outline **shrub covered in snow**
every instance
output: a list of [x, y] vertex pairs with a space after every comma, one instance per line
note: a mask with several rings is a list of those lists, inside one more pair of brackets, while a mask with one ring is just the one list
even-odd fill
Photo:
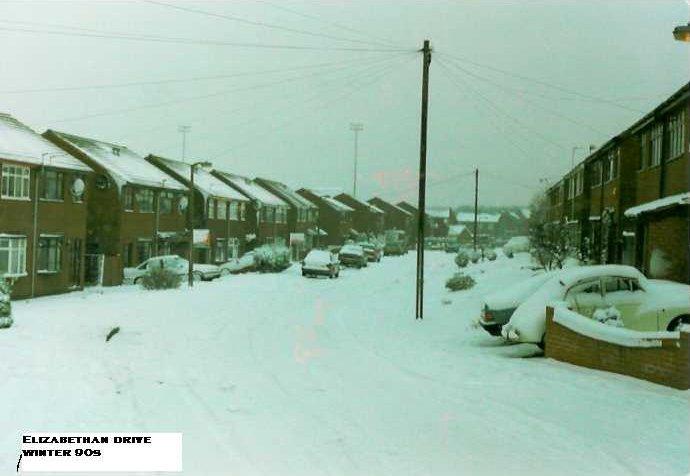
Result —
[[284, 246], [278, 246], [264, 245], [255, 249], [255, 257], [256, 269], [261, 272], [280, 272], [286, 269], [290, 266], [290, 250]]
[[10, 301], [11, 287], [10, 283], [0, 279], [0, 328], [4, 328], [12, 326], [13, 321], [11, 315], [11, 305]]
[[493, 250], [489, 250], [485, 252], [485, 258], [489, 260], [489, 261], [493, 261], [496, 260], [497, 256], [496, 252]]
[[165, 268], [155, 267], [142, 276], [141, 281], [142, 287], [149, 290], [174, 289], [178, 288], [181, 283], [182, 276], [169, 269]]
[[470, 260], [472, 263], [476, 263], [480, 260], [481, 256], [480, 252], [472, 250], [468, 252], [468, 256]]
[[467, 266], [469, 262], [469, 258], [467, 254], [463, 251], [459, 251], [456, 256], [455, 258], [455, 262], [458, 267], [463, 268]]
[[474, 279], [470, 276], [465, 275], [462, 273], [457, 273], [446, 282], [446, 287], [452, 291], [465, 290], [472, 288], [475, 284]]

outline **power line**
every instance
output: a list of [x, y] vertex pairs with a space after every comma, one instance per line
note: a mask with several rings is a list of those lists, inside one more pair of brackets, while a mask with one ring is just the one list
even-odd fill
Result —
[[235, 92], [252, 90], [265, 88], [299, 80], [307, 77], [314, 76], [322, 72], [314, 72], [309, 74], [291, 78], [287, 78], [267, 83], [263, 83], [245, 87], [232, 88], [207, 94], [153, 103], [106, 111], [52, 120], [51, 122], [56, 123], [72, 122], [87, 119], [125, 113], [154, 108], [162, 107], [191, 101], [207, 99], [226, 95]]
[[32, 33], [61, 36], [68, 36], [132, 41], [166, 43], [195, 45], [228, 46], [242, 48], [295, 50], [328, 51], [337, 51], [366, 53], [371, 52], [408, 52], [413, 50], [402, 49], [366, 48], [321, 46], [277, 44], [242, 42], [234, 42], [215, 40], [200, 40], [187, 38], [173, 37], [166, 37], [146, 35], [136, 35], [124, 33], [110, 32], [94, 33], [51, 30], [28, 28], [18, 28], [4, 27], [0, 26], [0, 31], [4, 31], [24, 33]]
[[[144, 2], [173, 9], [185, 12], [223, 19], [239, 23], [266, 28], [314, 37], [324, 38], [339, 41], [361, 44], [371, 44], [371, 41], [352, 39], [341, 37], [283, 26], [265, 22], [248, 19], [228, 14], [223, 14], [169, 3], [153, 0], [143, 0]], [[388, 47], [389, 45], [379, 45]]]
[[334, 65], [357, 64], [364, 60], [356, 59], [339, 62], [324, 63], [288, 68], [263, 70], [259, 71], [222, 74], [184, 78], [175, 78], [156, 80], [118, 83], [112, 83], [58, 87], [6, 90], [0, 92], [0, 94], [18, 94], [88, 90], [93, 89], [98, 90], [141, 86], [207, 81], [269, 74], [273, 74], [310, 69], [327, 68]]
[[478, 67], [487, 69], [524, 80], [533, 82], [543, 86], [593, 101], [605, 103], [631, 112], [644, 113], [644, 111], [628, 107], [607, 99], [582, 93], [559, 85], [550, 83], [540, 79], [524, 75], [503, 69], [490, 65], [474, 61], [445, 52], [441, 53], [462, 62]]

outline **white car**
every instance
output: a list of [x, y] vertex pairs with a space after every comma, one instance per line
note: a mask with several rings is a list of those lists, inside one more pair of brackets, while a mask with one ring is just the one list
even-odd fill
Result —
[[340, 266], [337, 256], [329, 251], [314, 249], [308, 253], [302, 262], [302, 275], [306, 277], [311, 276], [317, 276], [322, 275], [331, 278], [336, 278], [339, 276]]
[[[124, 282], [127, 284], [138, 284], [141, 278], [150, 270], [156, 268], [166, 268], [172, 270], [181, 276], [187, 276], [188, 270], [188, 261], [176, 255], [166, 255], [149, 258], [145, 261], [136, 267], [128, 267], [124, 268]], [[193, 277], [195, 281], [206, 280], [211, 280], [220, 276], [220, 268], [214, 265], [193, 263]]]
[[229, 274], [237, 274], [254, 270], [256, 267], [256, 254], [254, 251], [250, 251], [238, 258], [234, 258], [225, 263], [220, 266], [220, 271], [222, 276], [225, 276]]
[[528, 252], [530, 248], [530, 244], [529, 237], [525, 236], [514, 236], [509, 239], [507, 243], [503, 246], [503, 250], [504, 254], [508, 255], [517, 253], [522, 252]]
[[558, 271], [540, 288], [517, 308], [508, 322], [501, 330], [501, 335], [509, 341], [535, 343], [543, 347], [545, 330], [545, 312], [547, 305], [555, 301], [565, 302], [569, 308], [586, 317], [593, 318], [596, 311], [614, 308], [619, 312], [624, 327], [632, 330], [645, 331], [672, 331], [678, 329], [682, 324], [690, 323], [690, 286], [658, 280], [649, 280], [634, 267], [619, 265], [599, 265], [578, 267]]

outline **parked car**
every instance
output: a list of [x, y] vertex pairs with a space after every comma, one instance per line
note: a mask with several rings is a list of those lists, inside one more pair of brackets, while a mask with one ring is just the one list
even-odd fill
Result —
[[234, 258], [225, 263], [220, 265], [221, 275], [225, 276], [229, 274], [238, 274], [255, 270], [256, 268], [256, 259], [254, 251], [250, 251], [238, 258]]
[[521, 304], [533, 294], [549, 279], [550, 273], [539, 273], [525, 280], [518, 282], [507, 288], [488, 294], [484, 299], [479, 320], [479, 324], [490, 334], [496, 336], [501, 336], [501, 330], [511, 317], [520, 304]]
[[339, 250], [339, 261], [345, 266], [349, 266], [358, 268], [367, 267], [367, 259], [364, 250], [361, 246], [353, 244], [346, 244]]
[[460, 244], [458, 241], [454, 240], [450, 240], [445, 243], [444, 248], [447, 253], [457, 253], [460, 249]]
[[524, 252], [528, 252], [530, 250], [530, 246], [529, 237], [525, 236], [514, 236], [509, 239], [507, 243], [503, 247], [503, 251], [506, 256], [511, 256], [516, 253]]
[[368, 261], [373, 262], [380, 262], [383, 250], [373, 243], [367, 242], [361, 242], [357, 244], [362, 247], [364, 251]]
[[[503, 326], [501, 335], [509, 341], [535, 343], [543, 347], [545, 330], [545, 307], [553, 301], [564, 301], [569, 308], [591, 319], [598, 310], [614, 308], [619, 312], [624, 327], [632, 330], [643, 331], [676, 331], [682, 324], [690, 323], [690, 286], [658, 280], [649, 280], [634, 267], [620, 265], [599, 265], [578, 267], [558, 271], [516, 309], [508, 323]], [[678, 292], [681, 285], [686, 292]]]
[[[176, 255], [166, 255], [164, 256], [158, 256], [150, 258], [135, 267], [128, 267], [124, 268], [124, 282], [128, 284], [138, 284], [140, 279], [144, 275], [151, 269], [158, 267], [167, 268], [182, 276], [187, 276], [188, 270], [188, 261]], [[198, 281], [203, 280], [209, 281], [220, 276], [221, 271], [218, 266], [207, 264], [201, 264], [193, 263], [193, 278]]]
[[339, 276], [340, 264], [336, 255], [326, 250], [313, 249], [307, 254], [302, 262], [302, 276], [327, 276], [330, 278], [336, 278]]

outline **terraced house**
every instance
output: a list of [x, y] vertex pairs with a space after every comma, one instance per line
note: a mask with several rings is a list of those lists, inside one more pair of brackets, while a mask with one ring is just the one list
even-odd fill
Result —
[[27, 126], [8, 114], [0, 114], [0, 278], [13, 282], [12, 297], [20, 298], [59, 293], [82, 288], [84, 283], [84, 259], [87, 218], [87, 201], [91, 198], [86, 185], [91, 182], [91, 168], [45, 139]]
[[317, 227], [319, 231], [318, 240], [320, 246], [327, 245], [340, 245], [349, 238], [353, 238], [358, 234], [354, 228], [353, 215], [354, 209], [332, 197], [333, 193], [339, 193], [334, 190], [311, 188], [301, 188], [296, 192], [309, 201], [317, 205], [319, 217]]
[[[248, 227], [247, 214], [249, 199], [244, 195], [228, 185], [203, 168], [195, 168], [194, 177], [194, 191], [195, 195], [191, 217], [193, 223], [191, 227], [196, 237], [193, 250], [193, 261], [199, 263], [222, 263], [237, 257], [245, 247], [245, 237], [251, 231]], [[191, 164], [154, 155], [149, 155], [145, 159], [187, 187], [191, 188]]]
[[353, 219], [353, 227], [360, 233], [370, 234], [376, 236], [381, 235], [384, 230], [384, 217], [385, 213], [377, 207], [369, 203], [362, 201], [347, 193], [342, 192], [335, 195], [335, 199], [353, 209], [352, 215]]
[[95, 178], [89, 182], [86, 192], [90, 199], [88, 205], [85, 278], [88, 283], [111, 285], [121, 284], [123, 276], [123, 267], [135, 266], [152, 256], [170, 254], [187, 255], [188, 237], [186, 223], [186, 210], [187, 202], [185, 186], [153, 165], [125, 146], [55, 131], [49, 130], [44, 133], [44, 137], [94, 170]]
[[690, 236], [688, 212], [690, 204], [690, 148], [688, 136], [690, 109], [690, 83], [687, 83], [653, 110], [590, 155], [547, 191], [550, 221], [564, 220], [568, 225], [574, 242], [591, 262], [632, 264], [651, 277], [690, 282], [690, 276], [687, 240]]

